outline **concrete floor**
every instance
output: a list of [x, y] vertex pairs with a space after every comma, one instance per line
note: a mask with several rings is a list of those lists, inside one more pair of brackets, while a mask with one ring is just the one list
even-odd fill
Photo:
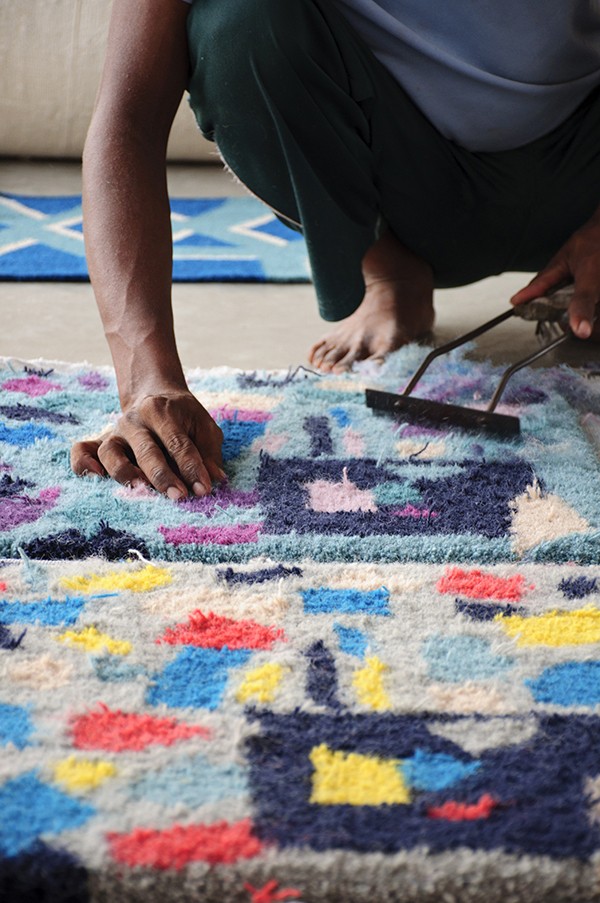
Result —
[[[306, 364], [306, 351], [328, 328], [318, 316], [312, 285], [240, 284], [175, 284], [172, 291], [178, 346], [185, 367], [226, 365], [245, 368], [275, 368]], [[23, 359], [45, 358], [51, 360], [86, 361], [95, 365], [112, 363], [89, 283], [0, 283], [0, 355]], [[509, 296], [531, 278], [526, 274], [507, 273], [466, 287], [436, 292], [437, 322], [434, 341], [438, 344], [471, 329], [507, 308]], [[81, 191], [81, 173], [79, 163], [0, 160], [0, 191], [37, 194], [75, 194]], [[168, 173], [170, 193], [174, 196], [219, 196], [244, 194], [244, 190], [217, 166], [171, 166]], [[501, 362], [512, 362], [537, 348], [532, 325], [512, 319], [478, 341], [476, 354]], [[575, 364], [598, 357], [598, 347], [573, 340], [543, 360], [548, 363], [565, 360]]]

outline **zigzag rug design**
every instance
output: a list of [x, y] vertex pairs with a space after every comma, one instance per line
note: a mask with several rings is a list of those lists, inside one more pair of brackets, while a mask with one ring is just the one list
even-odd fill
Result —
[[[229, 485], [208, 498], [174, 504], [158, 496], [69, 475], [67, 450], [73, 438], [100, 429], [118, 406], [111, 372], [82, 367], [5, 364], [0, 379], [0, 697], [0, 896], [3, 901], [230, 903], [350, 903], [544, 901], [582, 903], [600, 898], [600, 490], [598, 449], [600, 393], [596, 381], [564, 368], [520, 374], [507, 395], [507, 407], [522, 418], [523, 436], [507, 443], [477, 435], [439, 433], [375, 416], [363, 406], [364, 384], [398, 391], [420, 356], [420, 349], [406, 349], [379, 373], [324, 377], [298, 372], [199, 371], [189, 374], [191, 385], [223, 426]], [[422, 393], [472, 402], [488, 396], [497, 372], [455, 356], [433, 372]]]
[[[267, 208], [255, 198], [171, 198], [171, 216], [173, 235], [173, 281], [306, 282], [311, 280], [305, 244], [301, 235], [282, 224]], [[83, 240], [81, 196], [34, 196], [0, 193], [0, 279], [24, 281], [84, 281], [88, 279]]]

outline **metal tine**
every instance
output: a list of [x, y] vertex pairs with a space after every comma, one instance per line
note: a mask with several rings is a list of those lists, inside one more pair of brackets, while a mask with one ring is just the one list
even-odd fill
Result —
[[415, 373], [402, 393], [403, 396], [408, 396], [420, 380], [424, 373], [430, 365], [437, 357], [449, 352], [471, 340], [476, 338], [503, 322], [515, 314], [516, 307], [508, 310], [473, 330], [435, 349], [429, 353]]
[[514, 373], [538, 359], [564, 342], [572, 337], [571, 331], [565, 333], [547, 345], [521, 360], [512, 365], [504, 371], [502, 378], [486, 410], [489, 414], [494, 411], [498, 404], [508, 381]]

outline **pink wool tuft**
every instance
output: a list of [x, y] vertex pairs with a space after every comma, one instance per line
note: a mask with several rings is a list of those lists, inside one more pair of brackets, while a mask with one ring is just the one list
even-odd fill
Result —
[[391, 512], [394, 516], [401, 517], [424, 518], [434, 518], [439, 516], [439, 513], [428, 509], [419, 509], [409, 503], [400, 509], [396, 509]]
[[335, 483], [327, 480], [316, 480], [306, 485], [309, 495], [309, 507], [314, 511], [323, 513], [352, 512], [362, 511], [375, 513], [377, 509], [372, 490], [366, 489], [360, 489], [355, 483], [348, 479], [344, 469], [343, 480]]
[[159, 531], [163, 536], [166, 542], [176, 546], [186, 544], [206, 544], [229, 545], [240, 543], [252, 543], [257, 542], [262, 524], [243, 524], [243, 525], [212, 527], [199, 527], [184, 525], [173, 528], [160, 526]]
[[16, 378], [5, 381], [0, 388], [11, 391], [24, 393], [30, 397], [36, 397], [43, 396], [52, 391], [62, 390], [62, 386], [34, 374], [23, 378]]

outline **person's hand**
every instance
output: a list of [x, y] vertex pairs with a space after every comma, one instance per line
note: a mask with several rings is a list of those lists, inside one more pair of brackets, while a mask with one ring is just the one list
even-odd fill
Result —
[[593, 217], [568, 240], [546, 266], [530, 283], [511, 298], [511, 304], [518, 305], [547, 294], [552, 290], [570, 282], [574, 283], [574, 293], [568, 309], [569, 325], [574, 335], [581, 339], [586, 339], [591, 336], [596, 315], [596, 307], [600, 299], [600, 208]]
[[201, 497], [211, 491], [213, 481], [221, 482], [227, 479], [222, 467], [221, 449], [223, 438], [222, 431], [189, 390], [144, 396], [129, 405], [113, 429], [107, 435], [74, 443], [71, 452], [71, 467], [79, 476], [88, 475], [110, 476], [118, 482], [132, 486], [149, 485], [174, 500], [186, 497], [190, 492]]

